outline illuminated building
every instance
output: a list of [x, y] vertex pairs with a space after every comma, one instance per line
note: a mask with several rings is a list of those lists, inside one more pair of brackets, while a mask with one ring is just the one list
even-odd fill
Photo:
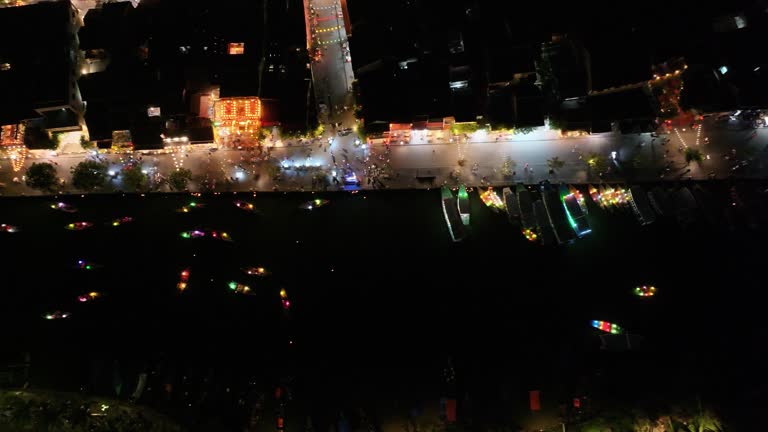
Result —
[[256, 97], [230, 97], [226, 98], [221, 98], [214, 101], [214, 125], [218, 130], [219, 136], [225, 136], [233, 134], [240, 135], [248, 135], [255, 134], [261, 125], [262, 111], [262, 103], [260, 99]]
[[27, 151], [26, 147], [24, 145], [24, 135], [25, 127], [23, 123], [22, 124], [6, 125], [0, 126], [0, 146], [4, 150], [3, 155], [8, 157], [11, 162], [11, 165], [14, 172], [19, 172], [23, 167]]
[[130, 130], [117, 130], [112, 132], [112, 141], [111, 139], [112, 146], [112, 150], [117, 152], [124, 151], [132, 151], [134, 147], [132, 138]]
[[4, 125], [0, 127], [0, 145], [7, 146], [23, 145], [24, 137], [24, 124]]
[[231, 55], [243, 55], [244, 53], [244, 48], [245, 44], [241, 42], [235, 43], [234, 42], [228, 44], [228, 54]]

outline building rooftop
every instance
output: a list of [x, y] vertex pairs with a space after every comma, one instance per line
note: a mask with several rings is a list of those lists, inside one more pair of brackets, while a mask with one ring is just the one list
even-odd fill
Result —
[[647, 45], [647, 41], [643, 42], [644, 35], [639, 35], [635, 32], [623, 32], [612, 38], [604, 38], [593, 43], [587, 42], [591, 61], [592, 83], [592, 90], [598, 91], [613, 87], [646, 81], [652, 78], [651, 66], [653, 58]]
[[186, 138], [190, 144], [202, 144], [213, 143], [214, 139], [213, 127], [210, 123], [206, 124], [201, 124], [198, 122], [187, 122], [172, 130], [166, 129], [163, 133], [166, 139], [170, 139], [182, 137]]
[[79, 129], [80, 121], [79, 115], [70, 108], [60, 108], [62, 109], [50, 110], [43, 112], [43, 116], [46, 121], [46, 130], [66, 130]]
[[119, 130], [126, 130], [130, 129], [132, 117], [137, 114], [134, 112], [127, 112], [120, 109], [121, 107], [103, 102], [95, 101], [88, 104], [85, 115], [85, 120], [88, 130], [90, 139], [95, 141], [112, 140], [112, 131]]
[[164, 130], [164, 123], [162, 119], [158, 117], [146, 117], [135, 120], [130, 129], [133, 144], [135, 150], [145, 150], [160, 149], [164, 148], [164, 143], [162, 137]]
[[129, 2], [119, 2], [117, 3], [107, 3], [98, 8], [90, 10], [84, 18], [84, 25], [78, 33], [80, 48], [84, 50], [95, 49], [106, 49], [115, 47], [119, 45], [130, 45], [134, 36], [140, 30], [137, 21], [137, 11]]
[[538, 48], [530, 45], [521, 45], [519, 46], [512, 46], [504, 48], [500, 47], [495, 47], [486, 51], [485, 67], [487, 68], [488, 82], [491, 83], [502, 82], [512, 80], [515, 74], [531, 72], [535, 71], [535, 61], [539, 54]]
[[448, 83], [448, 76], [449, 70], [447, 66], [427, 59], [409, 64], [407, 69], [402, 69], [392, 60], [383, 62], [379, 68], [358, 74], [357, 78], [362, 96], [362, 103], [365, 117], [367, 121], [374, 121], [411, 122], [415, 116], [442, 117], [450, 115], [451, 105], [451, 95]]
[[69, 105], [70, 99], [69, 76], [73, 74], [72, 65], [74, 54], [69, 52], [69, 46], [72, 40], [70, 32], [72, 15], [77, 13], [66, 0], [61, 2], [47, 2], [26, 6], [7, 8], [0, 8], [0, 40], [4, 41], [0, 46], [0, 62], [3, 66], [0, 72], [0, 92], [3, 96], [4, 102], [0, 108], [0, 117], [16, 122], [23, 119], [33, 109]]
[[149, 104], [160, 105], [163, 93], [162, 82], [157, 79], [158, 75], [155, 71], [145, 67], [139, 66], [132, 67], [125, 65], [121, 68], [113, 62], [106, 71], [85, 75], [80, 78], [79, 84], [83, 97], [89, 104], [94, 101], [105, 101], [115, 105], [120, 104], [134, 106], [144, 106]]
[[654, 100], [646, 86], [641, 86], [605, 94], [588, 96], [587, 102], [594, 120], [601, 120], [614, 121], [632, 119], [653, 119], [657, 116], [657, 112]]

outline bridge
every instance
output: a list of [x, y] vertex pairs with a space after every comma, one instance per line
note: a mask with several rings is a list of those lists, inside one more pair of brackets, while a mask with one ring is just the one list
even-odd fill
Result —
[[307, 46], [312, 61], [311, 68], [314, 91], [320, 114], [321, 122], [335, 123], [340, 122], [346, 127], [354, 126], [352, 84], [354, 78], [348, 41], [349, 22], [346, 1], [332, 0], [304, 0], [304, 4]]

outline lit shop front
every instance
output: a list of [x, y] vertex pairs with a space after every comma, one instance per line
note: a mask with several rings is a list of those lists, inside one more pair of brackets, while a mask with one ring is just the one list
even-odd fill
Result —
[[214, 126], [216, 127], [218, 136], [223, 138], [244, 136], [249, 137], [255, 136], [261, 124], [262, 112], [262, 103], [260, 99], [256, 97], [232, 97], [230, 98], [221, 98], [214, 101]]
[[447, 141], [452, 138], [450, 129], [453, 122], [453, 118], [445, 118], [436, 120], [424, 121], [418, 121], [410, 123], [390, 123], [388, 130], [383, 131], [379, 136], [373, 136], [370, 138], [383, 138], [385, 143], [390, 144], [427, 144]]
[[11, 162], [13, 172], [18, 172], [23, 168], [25, 159], [27, 154], [27, 149], [24, 144], [24, 139], [25, 127], [23, 123], [17, 124], [0, 126], [0, 147], [3, 151], [2, 156], [7, 157]]

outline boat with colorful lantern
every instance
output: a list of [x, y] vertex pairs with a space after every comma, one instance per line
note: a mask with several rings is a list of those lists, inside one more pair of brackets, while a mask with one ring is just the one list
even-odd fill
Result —
[[235, 202], [234, 200], [234, 205], [238, 208], [247, 212], [253, 212], [255, 211], [255, 207], [252, 203], [244, 201], [236, 200]]
[[176, 286], [177, 289], [181, 292], [183, 292], [187, 287], [190, 275], [190, 268], [186, 268], [181, 271], [179, 281]]
[[93, 224], [89, 222], [77, 222], [73, 223], [67, 224], [65, 228], [69, 230], [78, 231], [84, 230], [93, 226]]
[[127, 216], [112, 220], [110, 224], [112, 226], [118, 226], [133, 222], [133, 218], [128, 216]]
[[301, 204], [298, 208], [306, 210], [311, 210], [327, 205], [330, 201], [326, 199], [315, 199]]
[[540, 235], [541, 243], [546, 246], [552, 245], [554, 243], [555, 239], [553, 230], [549, 222], [544, 203], [540, 200], [536, 200], [533, 204], [533, 209], [536, 222], [537, 230]]
[[568, 189], [570, 194], [573, 194], [576, 198], [579, 205], [581, 207], [584, 214], [588, 214], [588, 210], [584, 196], [579, 189], [572, 185], [568, 185]]
[[89, 302], [97, 299], [103, 296], [102, 295], [102, 294], [98, 292], [93, 291], [88, 293], [78, 296], [78, 301], [82, 303]]
[[478, 189], [479, 195], [483, 203], [488, 207], [497, 212], [500, 210], [504, 209], [504, 203], [501, 199], [495, 192], [492, 187], [488, 187], [486, 190]]
[[529, 229], [534, 230], [536, 227], [536, 223], [533, 210], [533, 205], [530, 191], [522, 184], [518, 184], [516, 190], [518, 204], [522, 230]]
[[230, 281], [228, 284], [228, 288], [232, 291], [238, 294], [248, 295], [252, 295], [254, 294], [250, 287], [248, 286], [234, 281]]
[[291, 303], [289, 297], [288, 299], [287, 291], [283, 288], [281, 288], [279, 292], [282, 307], [286, 312], [290, 310], [291, 306]]
[[74, 213], [78, 211], [75, 207], [63, 202], [58, 202], [53, 204], [52, 203], [51, 208], [54, 209], [59, 210], [68, 213]]
[[625, 330], [616, 324], [604, 321], [594, 320], [591, 323], [592, 327], [598, 329], [607, 333], [616, 334], [621, 334]]
[[629, 192], [623, 187], [619, 185], [613, 186], [609, 184], [601, 184], [599, 188], [599, 198], [601, 207], [608, 210], [612, 210], [624, 207], [629, 204]]
[[454, 242], [461, 242], [466, 236], [466, 229], [459, 213], [457, 201], [450, 188], [444, 185], [441, 189], [441, 200], [442, 208], [445, 219], [451, 238]]
[[241, 270], [248, 275], [255, 276], [265, 276], [269, 275], [269, 273], [265, 268], [261, 267], [246, 267]]
[[517, 196], [508, 186], [502, 189], [502, 193], [506, 210], [510, 222], [515, 223], [519, 223], [520, 213], [519, 204], [518, 206]]
[[601, 184], [598, 189], [599, 190], [599, 194], [600, 204], [601, 208], [608, 210], [612, 210], [609, 204], [610, 202], [610, 198], [609, 189], [603, 184]]
[[465, 185], [461, 184], [459, 188], [457, 200], [457, 208], [461, 217], [462, 223], [465, 225], [469, 225], [470, 221], [470, 209], [469, 196]]
[[55, 311], [47, 314], [44, 314], [43, 317], [47, 320], [56, 320], [69, 318], [72, 315], [68, 312]]
[[552, 227], [556, 238], [559, 244], [572, 242], [576, 238], [576, 234], [571, 227], [559, 194], [549, 182], [543, 182], [540, 187], [542, 198], [548, 217], [550, 224]]
[[188, 239], [192, 238], [192, 239], [205, 237], [206, 233], [204, 231], [198, 230], [192, 230], [190, 231], [184, 231], [180, 234], [182, 238]]
[[93, 270], [98, 269], [102, 267], [102, 265], [92, 262], [84, 260], [78, 260], [75, 266], [76, 269], [85, 270]]
[[588, 187], [588, 191], [590, 198], [595, 205], [597, 205], [602, 208], [603, 207], [602, 202], [599, 191], [595, 186], [590, 184]]
[[0, 224], [0, 232], [13, 233], [18, 232], [19, 230], [17, 226], [6, 224]]
[[651, 297], [655, 295], [656, 293], [656, 288], [655, 286], [647, 285], [641, 285], [643, 286], [639, 286], [634, 289], [634, 293], [636, 296], [643, 297]]
[[229, 234], [226, 232], [212, 231], [211, 230], [210, 235], [212, 238], [228, 242], [232, 242], [233, 240]]
[[584, 213], [578, 203], [576, 196], [570, 192], [569, 194], [561, 198], [563, 202], [564, 207], [568, 221], [579, 238], [591, 232], [591, 229]]
[[184, 213], [188, 213], [194, 210], [205, 207], [204, 206], [204, 204], [196, 202], [197, 201], [192, 201], [187, 204], [187, 205], [181, 207], [181, 208], [177, 209], [177, 212]]

